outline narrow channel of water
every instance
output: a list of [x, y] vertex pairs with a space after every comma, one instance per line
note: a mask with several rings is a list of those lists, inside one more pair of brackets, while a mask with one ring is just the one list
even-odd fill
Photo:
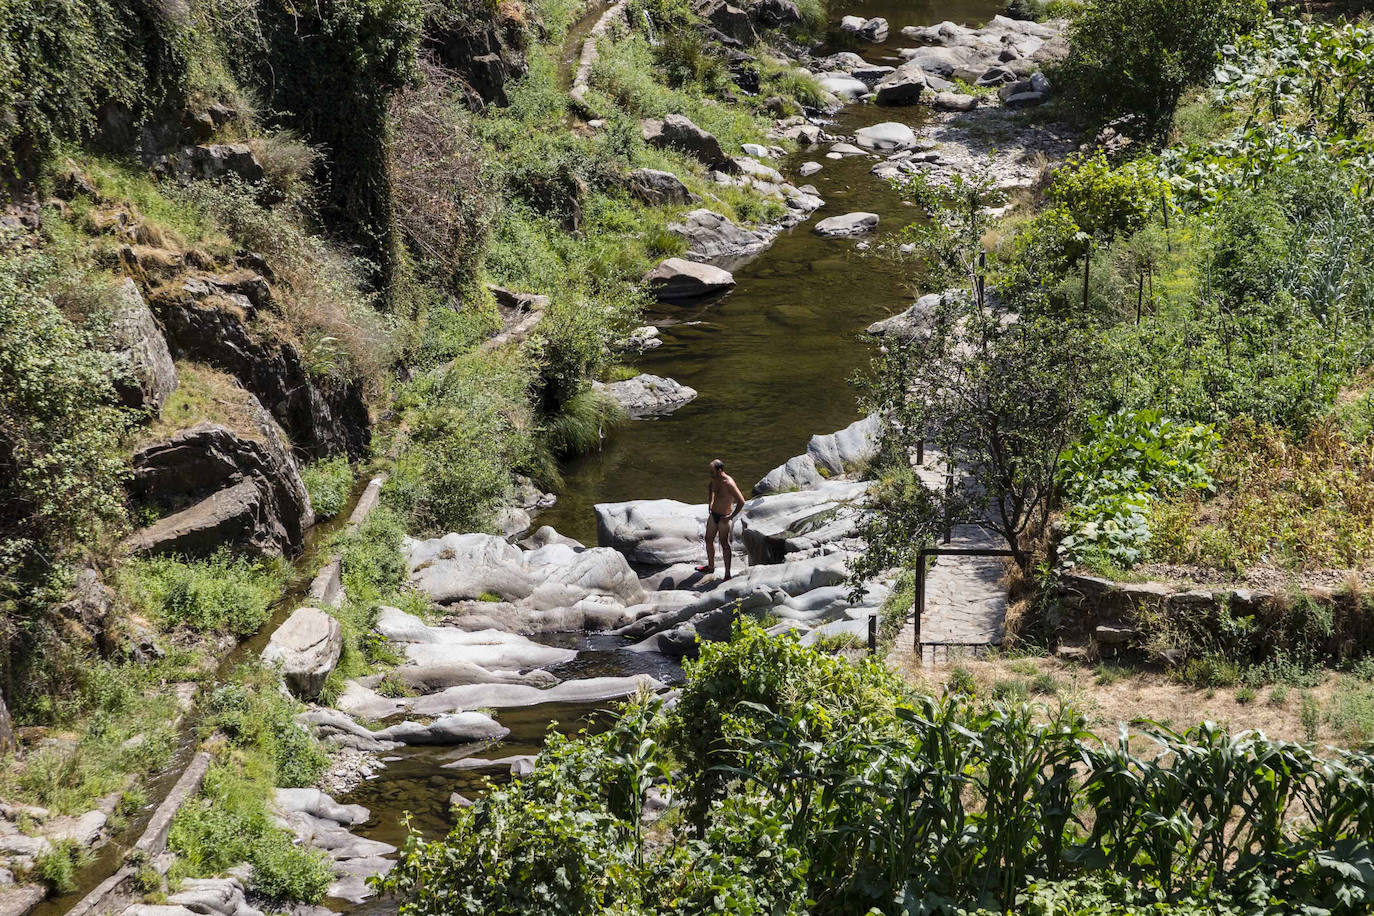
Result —
[[[671, 377], [701, 392], [697, 400], [667, 418], [629, 423], [601, 451], [568, 464], [557, 504], [536, 520], [591, 546], [597, 541], [593, 506], [598, 502], [667, 497], [698, 503], [704, 499], [708, 461], [721, 456], [746, 491], [765, 472], [804, 450], [810, 436], [840, 429], [859, 416], [851, 377], [868, 365], [872, 344], [862, 334], [868, 324], [906, 309], [914, 294], [908, 270], [887, 260], [863, 257], [856, 239], [823, 239], [810, 231], [816, 220], [853, 211], [876, 212], [882, 221], [870, 244], [920, 218], [921, 214], [870, 173], [873, 157], [828, 160], [823, 147], [801, 150], [775, 165], [796, 184], [813, 183], [828, 204], [810, 220], [782, 234], [771, 247], [734, 272], [738, 287], [722, 299], [696, 305], [664, 306], [644, 319], [661, 327], [664, 344], [633, 361], [640, 371]], [[547, 704], [520, 710], [498, 710], [495, 717], [512, 732], [506, 740], [486, 747], [400, 750], [377, 775], [340, 800], [369, 807], [373, 818], [355, 832], [399, 846], [406, 836], [405, 820], [429, 837], [441, 836], [451, 824], [449, 796], [455, 792], [471, 797], [487, 778], [504, 781], [506, 771], [446, 769], [444, 765], [464, 756], [498, 757], [537, 752], [550, 727], [568, 734], [603, 722], [606, 704]], [[871, 62], [898, 65], [897, 49], [912, 44], [900, 35], [901, 26], [929, 24], [947, 19], [976, 26], [1002, 9], [1001, 0], [852, 0], [839, 4], [833, 15], [884, 16], [892, 26], [886, 43], [837, 44], [831, 50], [853, 49]], [[618, 650], [612, 638], [583, 634], [555, 634], [540, 641], [579, 648], [577, 659], [551, 671], [563, 679], [647, 673], [667, 683], [680, 679], [681, 669], [667, 657]], [[916, 124], [930, 115], [924, 107], [891, 108], [855, 104], [838, 113], [827, 132], [842, 135], [885, 120]], [[395, 903], [373, 899], [358, 907], [337, 906], [357, 914], [395, 912]], [[807, 180], [795, 171], [805, 161], [818, 161], [824, 168]]]

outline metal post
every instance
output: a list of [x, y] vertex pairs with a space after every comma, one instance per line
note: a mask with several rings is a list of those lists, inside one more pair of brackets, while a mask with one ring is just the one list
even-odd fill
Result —
[[877, 651], [877, 626], [878, 614], [876, 611], [868, 617], [868, 646], [870, 655], [876, 655]]
[[918, 561], [916, 565], [916, 578], [915, 585], [916, 601], [914, 617], [914, 628], [913, 651], [919, 655], [921, 647], [921, 628], [925, 602], [926, 568], [926, 554], [923, 549], [918, 555]]
[[924, 436], [918, 442], [917, 448], [916, 463], [919, 466], [923, 466], [925, 462], [924, 453], [925, 455], [925, 449]]
[[952, 533], [952, 505], [954, 480], [952, 468], [947, 463], [946, 482], [946, 495], [944, 509], [944, 532], [943, 543], [950, 544]]

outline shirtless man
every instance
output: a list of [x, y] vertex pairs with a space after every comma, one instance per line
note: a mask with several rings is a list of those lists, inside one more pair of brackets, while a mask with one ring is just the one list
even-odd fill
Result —
[[724, 580], [731, 577], [731, 551], [730, 547], [731, 523], [744, 507], [745, 500], [734, 479], [724, 472], [724, 461], [717, 459], [710, 463], [711, 477], [708, 490], [708, 516], [705, 538], [707, 561], [706, 565], [697, 567], [697, 572], [712, 573], [715, 569], [715, 543], [719, 539], [724, 559]]

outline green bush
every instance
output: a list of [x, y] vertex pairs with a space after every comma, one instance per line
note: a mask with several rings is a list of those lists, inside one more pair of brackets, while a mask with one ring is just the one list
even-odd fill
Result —
[[407, 441], [387, 486], [389, 499], [408, 515], [412, 533], [444, 533], [482, 527], [497, 504], [509, 492], [512, 470], [531, 467], [538, 459], [534, 445], [534, 420], [526, 398], [530, 383], [528, 363], [517, 353], [472, 354], [456, 361], [442, 373], [415, 381], [397, 400], [408, 422]]
[[608, 395], [589, 388], [564, 402], [550, 421], [545, 435], [551, 451], [557, 456], [575, 456], [599, 450], [607, 437], [630, 419], [621, 405]]
[[34, 867], [34, 874], [55, 894], [68, 894], [77, 889], [76, 879], [78, 870], [90, 861], [90, 855], [86, 848], [73, 840], [61, 839], [54, 842], [50, 850], [37, 857]]
[[[62, 590], [62, 572], [74, 554], [97, 547], [108, 535], [117, 533], [125, 518], [121, 485], [127, 464], [119, 446], [129, 415], [116, 407], [108, 357], [96, 347], [95, 330], [83, 332], [66, 319], [55, 297], [73, 289], [75, 278], [64, 277], [53, 258], [21, 249], [18, 253], [0, 253], [0, 377], [7, 381], [0, 388], [0, 619], [5, 620], [5, 653], [16, 652], [20, 663], [27, 653], [25, 633], [50, 599], [61, 600], [44, 589]], [[5, 247], [9, 238], [0, 232], [0, 247]]]
[[1145, 410], [1090, 418], [1088, 433], [1078, 442], [1065, 449], [1060, 458], [1060, 477], [1065, 494], [1072, 504], [1065, 519], [1066, 534], [1059, 543], [1060, 558], [1071, 563], [1106, 563], [1127, 570], [1141, 560], [1150, 535], [1147, 518], [1152, 496], [1178, 494], [1185, 491], [1210, 492], [1214, 487], [1211, 468], [1219, 438], [1210, 428], [1183, 424], [1160, 416], [1157, 411]]
[[167, 627], [184, 626], [199, 632], [225, 632], [240, 636], [255, 634], [270, 616], [272, 606], [280, 598], [288, 572], [286, 564], [267, 558], [235, 557], [225, 549], [206, 559], [192, 560], [170, 557], [152, 557], [129, 560], [116, 573], [120, 589], [136, 608]]
[[313, 785], [328, 765], [328, 756], [321, 744], [293, 719], [301, 709], [301, 705], [281, 692], [274, 676], [267, 672], [244, 669], [237, 672], [233, 681], [215, 689], [208, 701], [208, 724], [221, 730], [237, 746], [258, 751], [271, 761], [275, 772], [273, 784], [283, 787], [299, 787]]
[[274, 824], [267, 808], [273, 787], [270, 775], [261, 768], [262, 757], [252, 750], [239, 760], [216, 759], [208, 771], [200, 795], [184, 804], [172, 821], [167, 846], [177, 857], [168, 875], [170, 883], [184, 878], [215, 876], [244, 861], [254, 866], [250, 889], [278, 901], [319, 902], [332, 879], [327, 856], [313, 848], [295, 846], [292, 835]]
[[1072, 106], [1086, 120], [1097, 125], [1125, 115], [1133, 119], [1132, 130], [1149, 139], [1165, 136], [1181, 95], [1190, 86], [1211, 78], [1218, 49], [1258, 25], [1268, 12], [1261, 0], [1090, 0], [1071, 22], [1067, 33], [1070, 55], [1054, 77], [1065, 89]]
[[332, 862], [325, 853], [312, 847], [296, 845], [292, 837], [282, 830], [269, 833], [254, 844], [250, 860], [253, 867], [252, 887], [255, 891], [273, 900], [315, 903], [322, 899], [333, 879]]
[[[429, 842], [414, 834], [383, 888], [397, 893], [406, 916], [470, 913], [794, 914], [896, 916], [909, 913], [1224, 914], [1265, 910], [1357, 916], [1374, 903], [1374, 882], [1368, 878], [1365, 820], [1374, 806], [1370, 754], [1355, 752], [1324, 761], [1306, 747], [1247, 732], [1231, 735], [1209, 722], [1178, 733], [1157, 725], [1102, 743], [1075, 712], [978, 701], [961, 692], [940, 700], [906, 695], [878, 665], [855, 666], [745, 625], [730, 644], [706, 645], [675, 710], [662, 717], [650, 704], [630, 703], [602, 734], [550, 739], [531, 776], [498, 788], [462, 812], [447, 839]], [[665, 815], [647, 843], [639, 820], [645, 795], [652, 786], [685, 805], [689, 818]]]
[[330, 519], [337, 515], [346, 505], [354, 484], [354, 471], [345, 455], [314, 462], [302, 469], [301, 474], [318, 520]]

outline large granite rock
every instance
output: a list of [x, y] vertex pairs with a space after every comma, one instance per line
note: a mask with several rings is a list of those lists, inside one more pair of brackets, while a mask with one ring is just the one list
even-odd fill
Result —
[[263, 167], [253, 150], [247, 143], [211, 144], [183, 147], [174, 153], [163, 156], [154, 166], [155, 173], [163, 176], [185, 180], [219, 180], [230, 176], [249, 182], [259, 182], [266, 176]]
[[671, 172], [649, 168], [640, 168], [632, 171], [627, 175], [626, 182], [631, 194], [641, 201], [652, 206], [686, 205], [696, 199], [683, 182]]
[[843, 429], [831, 434], [813, 436], [808, 444], [807, 455], [811, 457], [817, 467], [834, 476], [860, 469], [876, 456], [881, 430], [881, 418], [874, 414], [852, 423]]
[[735, 286], [735, 280], [730, 272], [711, 265], [689, 261], [679, 258], [668, 258], [646, 275], [645, 282], [650, 292], [661, 301], [675, 301], [702, 298], [727, 291]]
[[254, 421], [250, 428], [233, 430], [218, 424], [200, 423], [165, 440], [145, 446], [132, 456], [129, 489], [137, 501], [164, 511], [164, 518], [134, 534], [128, 543], [136, 551], [204, 555], [228, 543], [275, 555], [292, 554], [303, 546], [304, 532], [314, 521], [314, 513], [296, 463], [274, 421], [251, 396], [246, 400]]
[[699, 127], [687, 117], [679, 114], [669, 114], [662, 121], [650, 120], [643, 123], [642, 135], [645, 142], [658, 148], [674, 148], [689, 155], [708, 167], [728, 172], [733, 168], [718, 141], [713, 135]]
[[757, 42], [758, 38], [753, 21], [746, 11], [723, 0], [708, 0], [698, 8], [697, 12], [719, 32], [747, 47]]
[[[504, 106], [508, 103], [507, 86], [527, 72], [528, 67], [523, 50], [525, 40], [523, 27], [505, 18], [478, 16], [430, 17], [423, 39], [425, 46], [445, 68], [456, 73], [462, 78], [468, 106], [476, 110], [488, 104]], [[436, 19], [443, 19], [442, 24], [436, 24]]]
[[813, 227], [813, 231], [820, 235], [834, 237], [843, 237], [863, 234], [875, 229], [880, 219], [877, 214], [862, 212], [855, 212], [821, 220]]
[[649, 374], [641, 374], [630, 379], [606, 384], [594, 382], [593, 387], [609, 396], [622, 406], [634, 419], [662, 415], [673, 412], [697, 397], [697, 391], [674, 380]]
[[544, 610], [569, 606], [588, 598], [606, 598], [628, 606], [643, 600], [643, 590], [623, 556], [604, 548], [577, 550], [563, 544], [552, 544], [527, 552], [499, 537], [477, 533], [450, 535], [423, 541], [406, 540], [403, 545], [412, 584], [438, 603], [445, 604], [495, 597], [507, 602], [522, 603], [531, 609]]
[[382, 607], [375, 630], [400, 647], [408, 659], [420, 667], [464, 663], [499, 672], [521, 671], [565, 663], [576, 656], [576, 651], [542, 645], [520, 635], [494, 630], [469, 631], [452, 627], [430, 627], [415, 617], [394, 608]]
[[791, 0], [756, 0], [753, 4], [749, 6], [748, 11], [761, 25], [767, 28], [777, 28], [800, 24], [804, 20], [797, 5]]
[[855, 133], [856, 144], [866, 149], [881, 150], [901, 150], [910, 149], [916, 145], [916, 137], [914, 131], [907, 125], [897, 122], [886, 122], [858, 129]]
[[261, 656], [265, 665], [279, 665], [285, 684], [300, 698], [312, 701], [317, 698], [326, 680], [338, 663], [343, 645], [342, 633], [339, 621], [323, 611], [309, 606], [297, 609], [273, 634]]
[[752, 491], [755, 497], [777, 492], [787, 492], [814, 488], [826, 479], [820, 473], [813, 458], [808, 454], [793, 457], [771, 471], [755, 484]]
[[914, 105], [920, 101], [922, 94], [927, 89], [927, 79], [918, 62], [908, 61], [878, 82], [875, 89], [878, 105], [895, 106]]
[[[670, 223], [667, 228], [671, 232], [685, 239], [688, 244], [687, 258], [698, 261], [710, 261], [747, 256], [763, 250], [769, 243], [770, 237], [762, 232], [741, 228], [722, 215], [705, 208], [698, 208], [686, 214], [682, 222]], [[778, 180], [777, 184], [782, 184], [782, 176], [771, 170]]]
[[115, 287], [109, 340], [114, 354], [115, 387], [123, 403], [131, 408], [144, 409], [156, 414], [177, 385], [176, 369], [162, 332], [134, 281], [127, 278]]

